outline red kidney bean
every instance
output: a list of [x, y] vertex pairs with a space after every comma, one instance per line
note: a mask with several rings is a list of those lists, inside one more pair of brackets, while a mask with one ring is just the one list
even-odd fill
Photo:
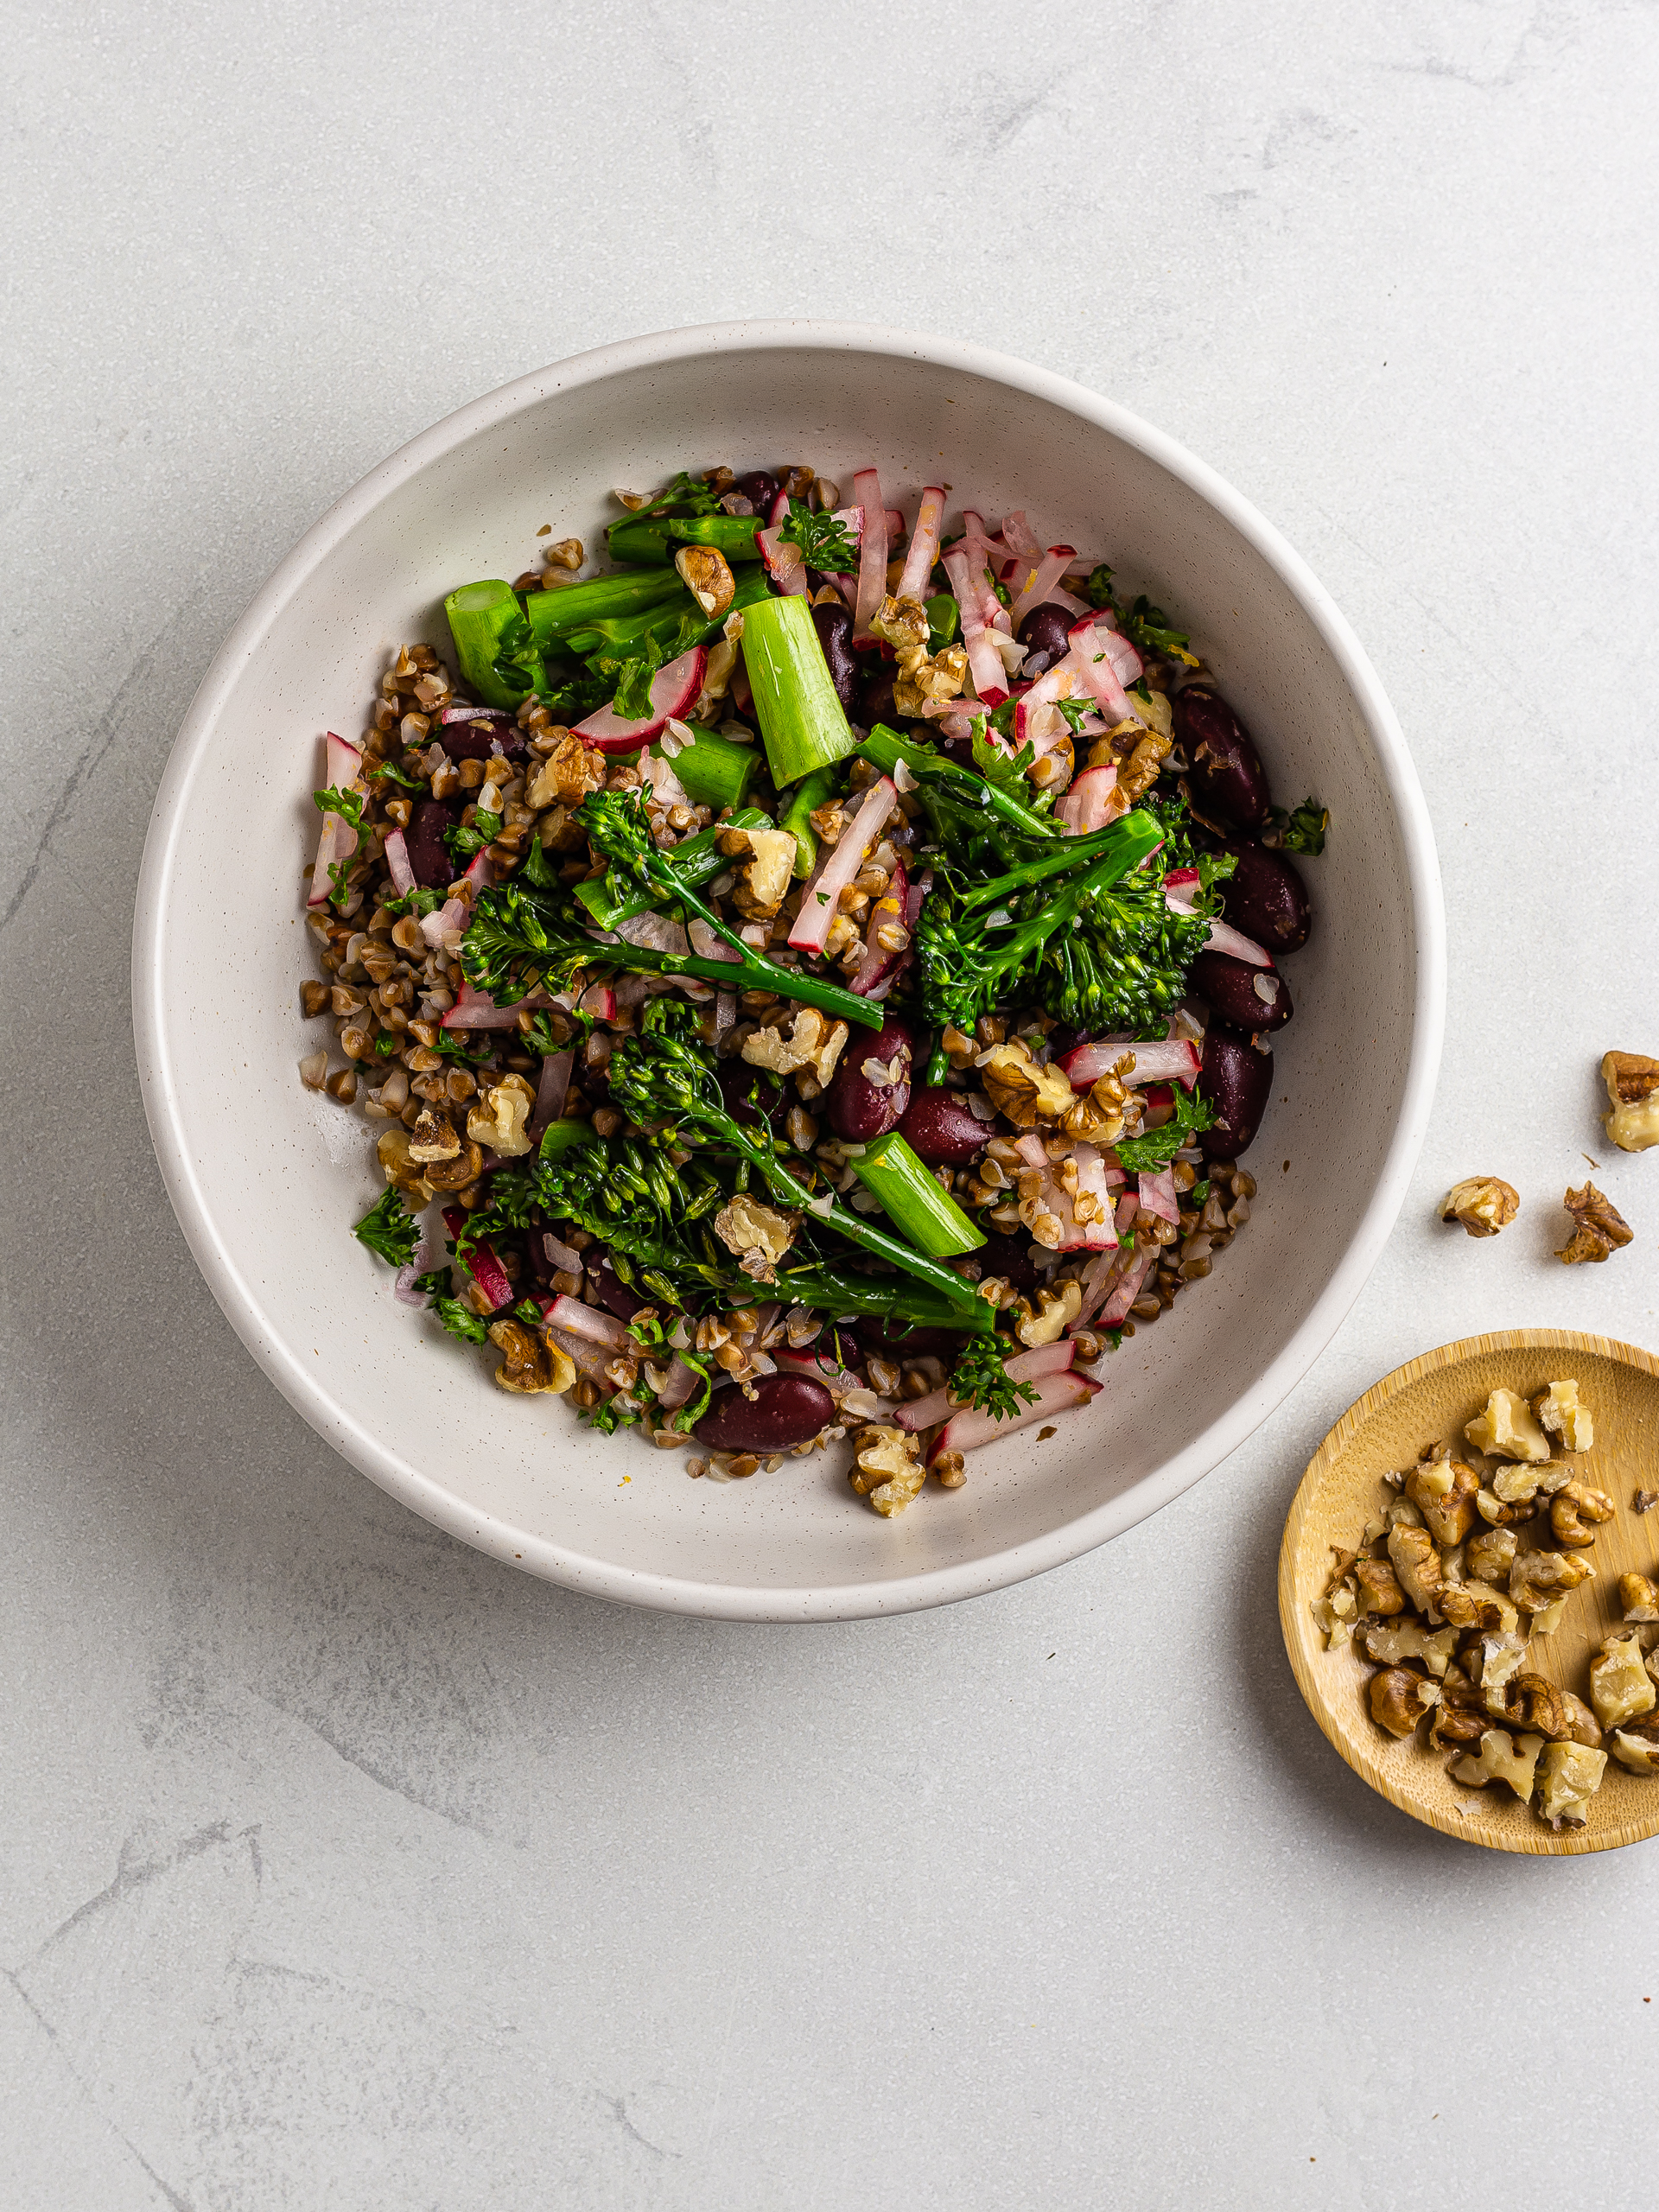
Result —
[[1311, 912], [1306, 888], [1295, 868], [1281, 855], [1243, 839], [1222, 840], [1221, 849], [1233, 856], [1236, 864], [1233, 875], [1217, 884], [1225, 919], [1232, 925], [1273, 953], [1296, 950], [1306, 943], [1311, 931]]
[[1058, 604], [1045, 601], [1033, 607], [1023, 619], [1017, 632], [1017, 641], [1030, 648], [1022, 669], [1022, 677], [1040, 675], [1069, 651], [1068, 631], [1077, 617]]
[[[828, 1116], [836, 1135], [847, 1142], [867, 1142], [897, 1128], [910, 1102], [913, 1034], [907, 1023], [889, 1015], [877, 1036], [859, 1029], [849, 1039], [828, 1093]], [[900, 1055], [903, 1061], [899, 1081], [891, 1086], [877, 1086], [862, 1072], [864, 1061], [873, 1058], [888, 1067]]]
[[782, 1103], [782, 1092], [772, 1080], [753, 1065], [738, 1058], [718, 1062], [715, 1077], [727, 1111], [740, 1123], [752, 1128], [764, 1122], [769, 1128]]
[[972, 1113], [961, 1093], [940, 1087], [918, 1089], [899, 1123], [901, 1134], [921, 1159], [931, 1166], [969, 1164], [978, 1157], [992, 1131], [991, 1124], [979, 1121]]
[[975, 1251], [973, 1256], [982, 1266], [982, 1279], [994, 1276], [1007, 1280], [1013, 1289], [1023, 1291], [1034, 1287], [1039, 1279], [1030, 1256], [1030, 1238], [989, 1233], [984, 1244]]
[[812, 608], [812, 620], [824, 656], [828, 670], [843, 709], [850, 715], [857, 702], [860, 668], [851, 645], [853, 616], [844, 605], [825, 602]]
[[628, 1322], [648, 1302], [639, 1295], [616, 1274], [608, 1256], [601, 1256], [596, 1266], [589, 1256], [586, 1270], [593, 1290], [607, 1310], [618, 1319]]
[[1208, 1160], [1233, 1160], [1243, 1154], [1254, 1140], [1271, 1091], [1274, 1063], [1270, 1049], [1255, 1045], [1250, 1035], [1213, 1020], [1206, 1034], [1200, 1080], [1203, 1093], [1217, 1113], [1215, 1125], [1199, 1136], [1200, 1147]]
[[459, 809], [453, 802], [428, 799], [416, 804], [405, 835], [405, 845], [412, 873], [418, 886], [433, 888], [445, 887], [464, 872], [464, 866], [456, 864], [442, 842], [442, 830], [459, 821]]
[[735, 1386], [721, 1389], [693, 1432], [700, 1442], [721, 1451], [778, 1452], [810, 1440], [835, 1418], [835, 1401], [825, 1386], [805, 1376], [775, 1372], [752, 1383], [753, 1398]]
[[505, 756], [517, 757], [525, 751], [525, 741], [513, 718], [504, 713], [491, 713], [487, 718], [448, 723], [435, 727], [432, 734], [452, 760], [458, 762], [466, 759], [488, 760], [496, 743]]
[[1200, 805], [1213, 809], [1244, 831], [1261, 828], [1267, 820], [1270, 802], [1267, 779], [1254, 743], [1230, 707], [1212, 691], [1185, 689], [1178, 695], [1173, 704], [1173, 738], [1190, 762], [1192, 787]]
[[894, 697], [893, 676], [879, 670], [863, 680], [858, 690], [858, 718], [862, 728], [868, 730], [880, 722], [893, 727], [899, 720]]
[[938, 1327], [920, 1326], [907, 1329], [902, 1319], [865, 1315], [856, 1324], [856, 1338], [865, 1354], [896, 1362], [932, 1357], [948, 1363], [953, 1362], [965, 1339], [962, 1333]]
[[767, 470], [757, 469], [738, 475], [730, 488], [748, 499], [754, 512], [764, 517], [768, 514], [780, 488], [777, 477]]
[[1208, 950], [1196, 957], [1188, 974], [1191, 987], [1222, 1020], [1248, 1032], [1277, 1030], [1291, 1020], [1294, 1010], [1287, 986], [1281, 974]]

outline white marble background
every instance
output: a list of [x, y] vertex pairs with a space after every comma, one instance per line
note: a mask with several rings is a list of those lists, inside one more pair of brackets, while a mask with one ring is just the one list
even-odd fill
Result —
[[[1352, 1395], [1415, 1351], [1483, 1327], [1550, 1322], [1653, 1340], [1659, 1160], [1616, 1160], [1602, 1178], [1639, 1233], [1605, 1268], [1556, 1267], [1554, 1196], [1597, 1149], [1592, 1063], [1607, 1045], [1659, 1050], [1652, 942], [1656, 10], [1651, 0], [1123, 1], [1113, 7], [606, 5], [594, 0], [6, 5], [3, 624], [9, 803], [0, 823], [7, 1041], [18, 1073], [6, 1158], [3, 1787], [0, 1787], [0, 2202], [35, 2212], [520, 2208], [1379, 2207], [1489, 2198], [1507, 2179], [1532, 2203], [1636, 2204], [1659, 1999], [1652, 1847], [1579, 1862], [1516, 1863], [1426, 1833], [1370, 1795], [1325, 1747], [1293, 1688], [1274, 1614], [1277, 1531], [1305, 1457]], [[806, 312], [926, 327], [983, 340], [1109, 391], [1194, 447], [1286, 529], [1351, 614], [1402, 714], [1439, 830], [1452, 924], [1451, 1027], [1437, 1113], [1410, 1205], [1374, 1281], [1315, 1373], [1244, 1450], [1160, 1517], [1065, 1572], [944, 1614], [836, 1630], [741, 1629], [611, 1611], [484, 1562], [388, 1502], [323, 1447], [251, 1367], [190, 1265], [153, 1167], [130, 1059], [127, 926], [149, 801], [190, 692], [236, 612], [304, 526], [382, 454], [456, 404], [527, 368], [616, 335], [721, 316]], [[1471, 1169], [1502, 1171], [1529, 1203], [1497, 1247], [1438, 1230], [1431, 1201]]]

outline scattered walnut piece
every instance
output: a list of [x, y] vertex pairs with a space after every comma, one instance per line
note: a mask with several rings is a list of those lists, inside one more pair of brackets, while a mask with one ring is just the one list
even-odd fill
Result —
[[905, 1511], [921, 1490], [927, 1472], [921, 1460], [919, 1439], [897, 1427], [872, 1424], [861, 1430], [855, 1442], [855, 1463], [849, 1478], [855, 1492], [868, 1497], [873, 1508], [884, 1517], [893, 1517]]
[[673, 565], [704, 614], [711, 620], [723, 617], [730, 607], [735, 593], [735, 581], [725, 556], [715, 547], [685, 543], [677, 550]]
[[1582, 1826], [1586, 1822], [1588, 1803], [1600, 1784], [1606, 1767], [1606, 1753], [1569, 1740], [1548, 1745], [1540, 1757], [1537, 1779], [1539, 1815], [1557, 1827], [1566, 1825]]
[[1613, 1518], [1615, 1509], [1612, 1499], [1605, 1493], [1579, 1481], [1568, 1481], [1553, 1497], [1549, 1510], [1551, 1528], [1557, 1541], [1571, 1548], [1586, 1548], [1595, 1541], [1594, 1528], [1586, 1523], [1602, 1524]]
[[721, 842], [722, 852], [747, 851], [750, 857], [741, 869], [732, 898], [740, 912], [751, 919], [769, 919], [775, 916], [791, 883], [798, 848], [792, 832], [773, 829], [759, 828], [723, 833]]
[[[1516, 1461], [1543, 1463], [1551, 1456], [1548, 1440], [1535, 1421], [1524, 1399], [1514, 1391], [1501, 1387], [1492, 1390], [1484, 1411], [1465, 1426], [1465, 1437], [1480, 1452]], [[1503, 1491], [1495, 1481], [1494, 1487], [1503, 1497]]]
[[1535, 1614], [1595, 1574], [1595, 1569], [1583, 1558], [1547, 1551], [1519, 1554], [1511, 1569], [1508, 1592], [1522, 1611]]
[[1478, 1579], [1444, 1586], [1439, 1596], [1439, 1608], [1447, 1623], [1460, 1630], [1476, 1629], [1510, 1633], [1517, 1625], [1518, 1610], [1504, 1592], [1492, 1584]]
[[728, 1249], [741, 1256], [741, 1269], [757, 1281], [773, 1282], [776, 1263], [785, 1256], [793, 1240], [799, 1219], [745, 1193], [734, 1196], [715, 1217], [714, 1230]]
[[1619, 1575], [1618, 1591], [1624, 1619], [1628, 1624], [1659, 1622], [1659, 1587], [1648, 1577], [1638, 1573], [1631, 1572]]
[[1036, 1313], [1024, 1316], [1015, 1324], [1015, 1333], [1023, 1344], [1033, 1348], [1058, 1341], [1077, 1317], [1082, 1306], [1082, 1286], [1077, 1280], [1068, 1280], [1056, 1290], [1046, 1287], [1038, 1292], [1039, 1306]]
[[1401, 1623], [1379, 1624], [1367, 1629], [1363, 1640], [1367, 1655], [1384, 1666], [1394, 1667], [1408, 1659], [1421, 1661], [1433, 1678], [1443, 1678], [1457, 1644], [1459, 1630], [1452, 1625], [1433, 1630], [1427, 1630], [1420, 1621], [1409, 1620]]
[[1634, 1234], [1611, 1201], [1589, 1181], [1579, 1190], [1567, 1189], [1562, 1203], [1575, 1223], [1574, 1231], [1567, 1244], [1557, 1251], [1556, 1256], [1567, 1264], [1604, 1261], [1613, 1249], [1629, 1243]]
[[1396, 1615], [1406, 1608], [1406, 1599], [1391, 1565], [1385, 1560], [1359, 1560], [1354, 1571], [1364, 1611], [1383, 1617]]
[[1388, 1541], [1388, 1555], [1400, 1582], [1414, 1608], [1424, 1612], [1432, 1611], [1444, 1577], [1438, 1551], [1427, 1530], [1401, 1522], [1391, 1529]]
[[1464, 1541], [1475, 1520], [1479, 1479], [1471, 1468], [1447, 1457], [1422, 1462], [1406, 1477], [1405, 1494], [1421, 1510], [1426, 1526], [1438, 1544], [1452, 1547]]
[[1594, 1434], [1592, 1411], [1580, 1401], [1577, 1382], [1570, 1379], [1554, 1382], [1531, 1400], [1531, 1411], [1546, 1431], [1560, 1439], [1562, 1450], [1574, 1453], [1587, 1452], [1593, 1447]]
[[1483, 1237], [1495, 1236], [1515, 1217], [1519, 1206], [1518, 1194], [1510, 1184], [1492, 1176], [1467, 1179], [1454, 1186], [1443, 1200], [1440, 1211], [1441, 1220], [1457, 1219], [1471, 1236]]
[[1480, 1735], [1478, 1756], [1465, 1756], [1453, 1762], [1449, 1770], [1453, 1779], [1471, 1787], [1485, 1787], [1496, 1781], [1504, 1781], [1523, 1802], [1532, 1796], [1539, 1758], [1544, 1748], [1541, 1738], [1524, 1735], [1516, 1743], [1502, 1729], [1488, 1728]]
[[1424, 1714], [1440, 1703], [1441, 1694], [1439, 1685], [1406, 1669], [1389, 1668], [1374, 1676], [1368, 1689], [1372, 1718], [1390, 1734], [1402, 1738], [1410, 1734]]
[[569, 1389], [576, 1379], [576, 1370], [571, 1357], [554, 1342], [543, 1339], [518, 1321], [507, 1319], [493, 1322], [487, 1333], [504, 1353], [503, 1363], [494, 1371], [497, 1385], [517, 1394], [550, 1393], [561, 1394]]
[[1039, 1120], [1056, 1121], [1071, 1110], [1077, 1101], [1068, 1079], [1057, 1065], [1039, 1066], [1024, 1038], [993, 1047], [981, 1072], [985, 1089], [994, 1106], [1019, 1128], [1032, 1128]]
[[1656, 1504], [1659, 1504], [1659, 1491], [1638, 1487], [1632, 1494], [1632, 1510], [1639, 1516], [1644, 1515], [1652, 1510]]
[[1643, 1655], [1635, 1633], [1607, 1638], [1590, 1666], [1591, 1703], [1603, 1730], [1611, 1730], [1653, 1711], [1659, 1699], [1643, 1663]]
[[802, 1006], [794, 1014], [791, 1033], [786, 1039], [781, 1030], [759, 1029], [745, 1039], [741, 1051], [743, 1060], [783, 1077], [810, 1067], [822, 1087], [828, 1087], [849, 1033], [845, 1022], [829, 1022], [817, 1008]]
[[500, 1157], [517, 1157], [528, 1154], [531, 1148], [526, 1125], [535, 1103], [535, 1094], [524, 1077], [512, 1073], [491, 1087], [473, 1104], [467, 1124], [467, 1137], [474, 1143], [490, 1147]]
[[1469, 1540], [1466, 1548], [1466, 1568], [1471, 1578], [1490, 1584], [1505, 1584], [1517, 1553], [1518, 1540], [1511, 1529], [1492, 1528], [1481, 1530]]
[[1659, 1774], [1659, 1733], [1644, 1729], [1633, 1731], [1614, 1731], [1611, 1738], [1611, 1755], [1630, 1771], [1641, 1775]]
[[573, 729], [555, 728], [543, 734], [556, 741], [552, 751], [540, 762], [525, 791], [524, 804], [537, 811], [558, 804], [575, 808], [589, 791], [604, 785], [606, 772], [605, 756], [587, 747]]
[[1659, 1144], [1659, 1060], [1638, 1055], [1609, 1051], [1602, 1058], [1601, 1072], [1607, 1089], [1611, 1110], [1603, 1119], [1611, 1141], [1622, 1149], [1635, 1153]]

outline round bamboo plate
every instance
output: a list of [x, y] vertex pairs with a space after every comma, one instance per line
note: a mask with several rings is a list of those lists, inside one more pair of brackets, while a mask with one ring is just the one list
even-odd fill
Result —
[[1495, 1471], [1463, 1440], [1463, 1424], [1482, 1410], [1492, 1389], [1503, 1385], [1529, 1397], [1553, 1381], [1574, 1378], [1594, 1421], [1595, 1446], [1578, 1464], [1586, 1481], [1611, 1494], [1618, 1510], [1587, 1554], [1597, 1573], [1571, 1594], [1560, 1629], [1534, 1642], [1527, 1665], [1587, 1700], [1587, 1662], [1604, 1638], [1623, 1626], [1616, 1586], [1619, 1574], [1633, 1569], [1659, 1579], [1659, 1507], [1643, 1517], [1631, 1509], [1636, 1489], [1659, 1489], [1659, 1359], [1645, 1351], [1597, 1336], [1560, 1330], [1517, 1330], [1471, 1338], [1433, 1351], [1392, 1372], [1358, 1400], [1333, 1427], [1308, 1465], [1287, 1517], [1280, 1557], [1279, 1608], [1287, 1649], [1300, 1689], [1319, 1726], [1348, 1764], [1392, 1804], [1447, 1834], [1491, 1848], [1540, 1855], [1571, 1855], [1611, 1849], [1659, 1834], [1659, 1777], [1636, 1777], [1611, 1758], [1584, 1827], [1556, 1834], [1501, 1783], [1471, 1789], [1449, 1779], [1450, 1752], [1430, 1752], [1417, 1735], [1396, 1743], [1372, 1722], [1363, 1693], [1375, 1666], [1349, 1649], [1329, 1653], [1309, 1607], [1327, 1585], [1333, 1545], [1355, 1549], [1364, 1523], [1386, 1498], [1383, 1474], [1409, 1469], [1429, 1444], [1443, 1442], [1478, 1470]]

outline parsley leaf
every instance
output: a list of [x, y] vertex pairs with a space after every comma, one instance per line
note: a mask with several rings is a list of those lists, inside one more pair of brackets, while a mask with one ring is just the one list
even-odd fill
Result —
[[423, 779], [409, 776], [392, 762], [387, 761], [378, 764], [367, 772], [367, 777], [370, 781], [384, 778], [389, 778], [410, 791], [426, 791], [427, 785]]
[[314, 802], [321, 813], [337, 812], [354, 830], [361, 828], [365, 800], [363, 795], [347, 788], [333, 786], [314, 791]]
[[635, 509], [624, 519], [645, 519], [658, 517], [674, 511], [694, 516], [720, 512], [720, 499], [704, 479], [696, 478], [681, 470], [669, 485], [652, 499]]
[[1315, 857], [1323, 852], [1329, 821], [1329, 812], [1311, 797], [1299, 807], [1289, 811], [1278, 808], [1270, 810], [1271, 833], [1262, 842], [1278, 844], [1284, 850]]
[[1198, 657], [1188, 652], [1189, 634], [1170, 627], [1168, 616], [1143, 594], [1137, 596], [1130, 610], [1120, 616], [1124, 633], [1143, 656], [1172, 658], [1194, 667], [1199, 665]]
[[[988, 784], [1028, 803], [1031, 794], [1025, 777], [1035, 757], [1034, 747], [1028, 742], [1013, 755], [994, 746], [978, 727], [975, 728], [972, 741], [973, 765]], [[990, 718], [991, 728], [997, 728], [997, 717], [1009, 711], [1012, 702], [1008, 702]], [[998, 734], [1007, 734], [1006, 726]]]
[[419, 1224], [407, 1207], [401, 1192], [390, 1185], [377, 1203], [354, 1227], [353, 1233], [361, 1243], [400, 1268], [413, 1262], [419, 1241]]
[[445, 827], [442, 833], [443, 842], [451, 856], [458, 861], [467, 861], [492, 843], [502, 828], [503, 816], [480, 808], [473, 825], [451, 824]]
[[1190, 1092], [1178, 1084], [1173, 1089], [1173, 1111], [1170, 1120], [1159, 1128], [1135, 1138], [1122, 1140], [1114, 1147], [1119, 1163], [1127, 1173], [1154, 1173], [1168, 1166], [1185, 1144], [1189, 1136], [1213, 1127], [1217, 1118], [1214, 1109], [1195, 1089]]
[[780, 538], [799, 547], [805, 566], [823, 572], [843, 574], [855, 572], [859, 564], [859, 550], [846, 524], [832, 512], [811, 513], [802, 501], [791, 500], [789, 514], [780, 528]]
[[445, 1329], [459, 1342], [481, 1345], [487, 1338], [486, 1322], [463, 1302], [449, 1294], [449, 1270], [444, 1267], [416, 1279], [416, 1287], [426, 1292], [431, 1299], [430, 1311], [435, 1313]]
[[400, 915], [409, 913], [420, 919], [436, 910], [446, 902], [445, 893], [426, 887], [417, 886], [409, 893], [400, 898], [387, 899], [383, 903], [386, 912]]
[[1096, 609], [1116, 610], [1116, 602], [1113, 588], [1113, 570], [1103, 563], [1098, 564], [1090, 571], [1083, 588], [1083, 595]]

